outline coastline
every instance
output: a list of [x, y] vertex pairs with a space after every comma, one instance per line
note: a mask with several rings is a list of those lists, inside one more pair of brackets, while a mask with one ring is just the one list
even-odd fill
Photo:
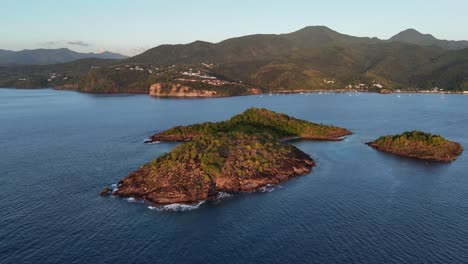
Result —
[[468, 95], [468, 91], [450, 91], [442, 90], [444, 91], [422, 90], [402, 90], [392, 91], [388, 93], [382, 93], [377, 91], [349, 89], [331, 89], [309, 90], [305, 89], [295, 90], [282, 90], [259, 93], [255, 93], [229, 96], [230, 95], [201, 95], [197, 96], [191, 95], [157, 95], [159, 96], [150, 95], [149, 92], [137, 91], [131, 91], [131, 90], [119, 92], [97, 91], [83, 91], [75, 89], [68, 89], [60, 87], [41, 87], [35, 88], [13, 87], [0, 87], [0, 89], [34, 90], [42, 90], [47, 89], [61, 91], [71, 91], [88, 94], [99, 94], [103, 95], [108, 94], [118, 94], [141, 95], [147, 95], [156, 98], [171, 98], [190, 99], [213, 98], [222, 98], [246, 96], [251, 96], [255, 95], [262, 96], [268, 96], [286, 94], [316, 94], [339, 93], [372, 93], [385, 95], [396, 94], [445, 94]]

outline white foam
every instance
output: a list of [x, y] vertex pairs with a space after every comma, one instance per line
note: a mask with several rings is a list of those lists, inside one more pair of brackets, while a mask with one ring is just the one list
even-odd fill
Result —
[[151, 138], [148, 138], [144, 140], [144, 143], [147, 144], [158, 144], [162, 142], [160, 141], [152, 141]]
[[206, 201], [200, 201], [199, 203], [191, 205], [185, 204], [176, 203], [172, 204], [165, 205], [160, 207], [152, 206], [148, 206], [148, 209], [152, 210], [163, 211], [188, 211], [196, 209], [197, 209]]
[[116, 183], [112, 184], [111, 183], [112, 193], [118, 190], [118, 184]]
[[271, 192], [275, 190], [274, 186], [275, 187], [276, 186], [269, 184], [265, 185], [265, 186], [258, 188], [259, 193], [260, 192]]
[[228, 198], [232, 196], [233, 195], [226, 192], [219, 192], [217, 195], [217, 199], [223, 199]]
[[132, 197], [130, 197], [126, 199], [128, 202], [136, 202], [136, 199]]

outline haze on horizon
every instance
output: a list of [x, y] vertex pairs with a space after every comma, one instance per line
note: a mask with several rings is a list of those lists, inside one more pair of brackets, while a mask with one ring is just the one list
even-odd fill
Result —
[[168, 1], [133, 0], [67, 1], [50, 0], [38, 1], [17, 0], [1, 3], [3, 12], [0, 22], [4, 26], [0, 27], [0, 49], [15, 50], [43, 48], [68, 48], [81, 52], [100, 52], [105, 50], [130, 55], [135, 55], [157, 45], [187, 43], [197, 40], [216, 42], [233, 37], [259, 33], [281, 33], [292, 32], [309, 25], [323, 25], [342, 33], [357, 36], [377, 37], [381, 39], [387, 39], [405, 29], [414, 28], [423, 33], [429, 33], [440, 39], [459, 40], [468, 40], [468, 18], [465, 13], [468, 8], [468, 2], [462, 0], [428, 1], [415, 0], [410, 2], [401, 0], [383, 1], [360, 0], [349, 2], [335, 0], [319, 1], [296, 0], [290, 1], [246, 1], [224, 2], [211, 0], [201, 1], [180, 1], [176, 3]]

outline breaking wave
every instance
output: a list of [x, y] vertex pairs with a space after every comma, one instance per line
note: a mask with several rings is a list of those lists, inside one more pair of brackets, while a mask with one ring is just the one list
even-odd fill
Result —
[[258, 189], [259, 192], [271, 192], [275, 190], [275, 186], [271, 184], [268, 184], [259, 188]]
[[148, 144], [158, 144], [162, 142], [160, 141], [152, 141], [152, 139], [150, 138], [146, 138], [143, 142], [143, 143]]
[[216, 198], [219, 199], [223, 199], [228, 198], [232, 196], [232, 194], [225, 192], [220, 192], [218, 193]]
[[189, 205], [187, 204], [182, 204], [178, 203], [170, 204], [162, 206], [148, 206], [148, 209], [152, 210], [163, 211], [190, 211], [196, 209], [198, 209], [201, 205], [205, 203], [205, 201], [201, 201], [196, 204]]
[[112, 193], [118, 190], [118, 184], [116, 183], [112, 184], [111, 183]]

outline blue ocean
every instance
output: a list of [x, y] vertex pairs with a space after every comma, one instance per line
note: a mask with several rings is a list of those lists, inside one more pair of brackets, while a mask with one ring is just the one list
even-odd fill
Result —
[[[453, 163], [437, 163], [413, 160], [377, 151], [363, 144], [380, 136], [416, 129], [441, 135], [468, 148], [468, 95], [400, 94], [383, 95], [370, 93], [261, 95], [211, 99], [163, 99], [140, 95], [97, 95], [47, 89], [37, 90], [0, 89], [0, 263], [240, 263], [442, 263], [468, 263], [468, 157], [465, 152]], [[171, 206], [163, 208], [153, 208], [144, 203], [120, 198], [99, 196], [100, 189], [115, 183], [143, 164], [172, 149], [176, 143], [144, 144], [144, 140], [153, 133], [178, 125], [224, 120], [253, 106], [262, 107], [310, 121], [344, 127], [355, 133], [340, 142], [291, 141], [317, 161], [312, 173], [257, 193], [236, 194], [215, 202], [208, 202], [192, 207]]]

